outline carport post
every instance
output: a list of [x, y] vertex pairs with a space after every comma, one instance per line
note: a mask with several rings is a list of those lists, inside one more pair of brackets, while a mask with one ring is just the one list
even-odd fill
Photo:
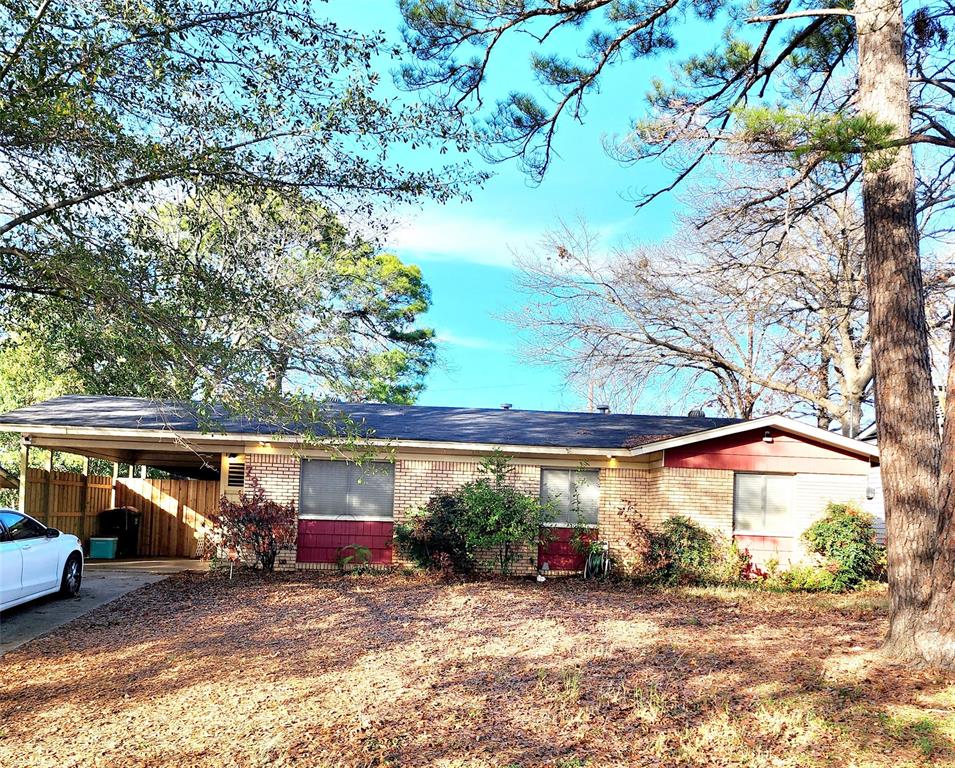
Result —
[[110, 506], [112, 508], [116, 508], [117, 485], [119, 474], [119, 465], [117, 462], [113, 462], [112, 467], [112, 482]]
[[80, 523], [81, 541], [85, 539], [87, 534], [86, 526], [87, 524], [88, 502], [89, 480], [90, 461], [89, 457], [83, 457], [82, 471], [83, 479], [82, 491], [80, 499], [80, 512], [81, 518]]
[[30, 444], [29, 437], [22, 437], [20, 448], [20, 470], [18, 494], [18, 510], [22, 513], [26, 514], [26, 503], [27, 481], [29, 462], [29, 456]]
[[53, 468], [54, 464], [54, 450], [50, 449], [48, 453], [46, 468], [46, 479], [44, 501], [44, 517], [43, 522], [48, 523], [50, 515], [50, 509], [52, 493]]

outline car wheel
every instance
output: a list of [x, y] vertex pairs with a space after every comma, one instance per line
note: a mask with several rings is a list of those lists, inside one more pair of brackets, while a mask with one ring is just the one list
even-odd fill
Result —
[[60, 595], [64, 597], [75, 597], [79, 592], [82, 579], [82, 569], [81, 560], [78, 555], [72, 554], [68, 559], [64, 567], [61, 583], [60, 591]]

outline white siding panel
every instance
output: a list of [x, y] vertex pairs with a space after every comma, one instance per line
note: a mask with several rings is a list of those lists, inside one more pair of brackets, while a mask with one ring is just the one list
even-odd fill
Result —
[[873, 498], [866, 500], [865, 507], [866, 511], [873, 515], [875, 522], [875, 527], [879, 542], [884, 544], [885, 540], [885, 515], [880, 466], [871, 468], [868, 480], [868, 487], [873, 491]]
[[868, 478], [864, 475], [842, 475], [798, 474], [796, 478], [796, 496], [794, 508], [794, 535], [799, 536], [814, 522], [823, 515], [826, 505], [830, 502], [842, 503], [854, 501], [864, 508], [866, 501], [866, 490], [868, 486]]
[[[811, 524], [822, 517], [828, 503], [833, 502], [842, 503], [854, 501], [864, 508], [866, 501], [866, 492], [868, 485], [868, 478], [864, 475], [797, 474], [796, 479], [796, 495], [793, 513], [793, 535], [798, 539]], [[805, 553], [801, 543], [794, 548]]]

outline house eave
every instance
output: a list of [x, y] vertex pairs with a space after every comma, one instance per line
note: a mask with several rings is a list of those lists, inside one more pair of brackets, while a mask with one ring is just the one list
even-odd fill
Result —
[[[0, 431], [19, 433], [24, 436], [43, 436], [47, 438], [84, 439], [109, 441], [126, 440], [159, 443], [173, 447], [178, 445], [183, 450], [194, 450], [198, 445], [208, 449], [216, 445], [226, 449], [237, 444], [258, 445], [266, 451], [270, 445], [303, 450], [347, 445], [354, 441], [320, 438], [313, 442], [306, 441], [297, 435], [272, 435], [245, 433], [210, 433], [183, 431], [39, 425], [0, 423]], [[627, 458], [632, 455], [630, 449], [617, 447], [581, 447], [529, 445], [372, 438], [359, 439], [362, 445], [385, 450], [447, 451], [465, 454], [486, 453], [497, 450], [510, 454], [560, 456], [586, 456], [610, 458]]]

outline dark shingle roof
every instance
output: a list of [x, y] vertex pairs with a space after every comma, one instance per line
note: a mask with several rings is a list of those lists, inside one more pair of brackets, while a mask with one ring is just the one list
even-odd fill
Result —
[[[396, 405], [368, 403], [335, 403], [324, 406], [333, 414], [345, 414], [361, 426], [362, 430], [378, 438], [406, 440], [579, 448], [623, 448], [736, 423], [738, 419], [619, 414]], [[69, 395], [28, 406], [0, 415], [0, 423], [25, 431], [34, 426], [187, 431], [197, 431], [260, 435], [300, 432], [306, 429], [322, 434], [328, 434], [328, 425], [317, 424], [280, 428], [266, 419], [237, 418], [217, 410], [213, 422], [198, 418], [196, 406], [186, 403], [173, 403], [123, 397]]]

